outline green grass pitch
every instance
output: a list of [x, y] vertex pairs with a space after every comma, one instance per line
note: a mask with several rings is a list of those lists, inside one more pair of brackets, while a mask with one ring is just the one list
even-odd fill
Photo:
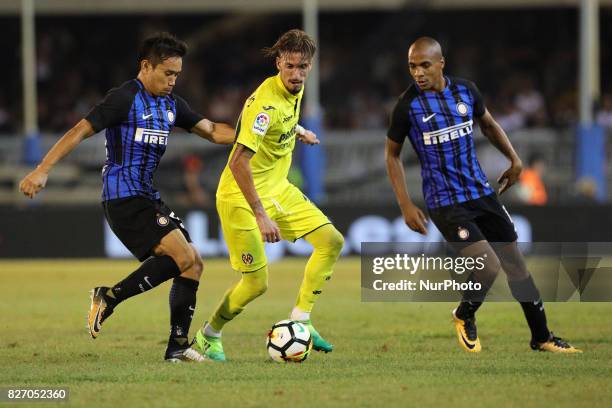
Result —
[[[162, 360], [168, 328], [168, 283], [121, 305], [105, 324], [98, 340], [91, 340], [85, 328], [91, 287], [116, 282], [136, 267], [136, 261], [85, 260], [0, 261], [0, 386], [69, 386], [70, 402], [59, 406], [232, 407], [470, 406], [608, 406], [612, 401], [612, 304], [596, 303], [547, 304], [550, 327], [586, 351], [581, 355], [555, 355], [530, 351], [528, 344], [529, 336], [519, 305], [511, 303], [488, 303], [480, 311], [478, 324], [484, 351], [477, 356], [463, 352], [456, 343], [450, 317], [451, 303], [360, 303], [359, 258], [341, 259], [312, 316], [319, 331], [336, 345], [335, 351], [328, 355], [313, 353], [304, 364], [277, 364], [268, 360], [264, 344], [266, 331], [275, 322], [287, 317], [298, 290], [305, 259], [290, 259], [271, 265], [270, 290], [223, 331], [226, 353], [230, 361], [224, 364], [166, 364]], [[207, 317], [228, 286], [238, 279], [226, 260], [205, 260], [205, 275], [198, 294], [198, 307], [192, 328], [192, 335]]]

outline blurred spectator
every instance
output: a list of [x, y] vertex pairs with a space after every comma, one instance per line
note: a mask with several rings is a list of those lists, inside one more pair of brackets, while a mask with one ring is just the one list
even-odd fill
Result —
[[541, 206], [546, 205], [548, 199], [546, 189], [542, 177], [544, 175], [546, 168], [546, 163], [542, 155], [538, 153], [533, 153], [528, 160], [528, 167], [521, 172], [520, 183], [520, 196], [526, 204]]
[[577, 204], [595, 204], [598, 202], [597, 197], [597, 186], [596, 182], [592, 179], [588, 177], [583, 177], [576, 182], [575, 187], [575, 196]]
[[495, 118], [499, 125], [507, 132], [511, 132], [525, 127], [527, 120], [526, 114], [508, 100], [502, 100], [499, 107], [494, 109]]
[[546, 124], [546, 112], [544, 99], [540, 91], [536, 89], [532, 80], [530, 79], [522, 79], [519, 83], [519, 90], [515, 98], [515, 105], [518, 110], [524, 114], [528, 124], [531, 126], [541, 126]]
[[577, 93], [575, 89], [570, 89], [557, 96], [553, 102], [552, 109], [552, 119], [551, 121], [554, 126], [563, 127], [571, 126], [576, 124], [578, 115], [577, 114]]
[[[511, 131], [531, 126], [570, 126], [575, 123], [577, 110], [575, 80], [577, 63], [575, 42], [573, 36], [561, 34], [576, 29], [575, 10], [525, 10], [505, 10], [501, 20], [497, 11], [487, 10], [476, 11], [446, 10], [417, 12], [321, 13], [320, 60], [321, 99], [326, 127], [356, 129], [384, 128], [388, 121], [388, 107], [410, 83], [406, 58], [407, 46], [434, 17], [437, 26], [445, 27], [439, 38], [447, 52], [447, 70], [449, 74], [477, 80], [487, 103], [505, 129]], [[98, 101], [108, 90], [136, 72], [136, 64], [117, 64], [118, 60], [135, 61], [134, 51], [144, 34], [163, 29], [174, 32], [193, 46], [188, 55], [189, 62], [177, 84], [177, 93], [188, 98], [194, 109], [220, 121], [235, 123], [242, 104], [263, 76], [275, 74], [273, 63], [262, 57], [260, 50], [290, 25], [299, 24], [299, 14], [279, 18], [271, 14], [265, 27], [257, 24], [258, 19], [241, 25], [241, 29], [229, 30], [209, 40], [209, 28], [229, 17], [224, 14], [167, 16], [94, 16], [83, 25], [83, 18], [66, 16], [40, 17], [37, 21], [37, 68], [39, 92], [39, 126], [43, 132], [63, 132], [90, 107], [95, 95]], [[21, 87], [10, 84], [1, 93], [9, 107], [0, 105], [0, 115], [9, 116], [11, 124], [21, 111]], [[612, 122], [612, 102], [603, 99], [604, 107], [600, 114], [602, 124]], [[0, 70], [4, 77], [15, 77], [17, 64], [5, 64]], [[602, 56], [602, 72], [608, 72], [609, 59], [604, 52]], [[5, 50], [5, 55], [19, 55], [17, 41], [14, 49]], [[603, 37], [611, 29], [602, 25]], [[543, 22], [536, 27], [531, 24], [535, 19]], [[484, 29], [488, 33], [485, 39], [481, 34]], [[96, 53], [95, 62], [89, 57]], [[357, 25], [365, 29], [354, 30]]]
[[189, 155], [183, 158], [183, 182], [185, 189], [184, 195], [179, 196], [179, 200], [181, 204], [191, 207], [207, 207], [213, 204], [210, 194], [203, 188], [200, 178], [203, 168], [203, 161], [195, 154], [193, 155]]
[[612, 129], [612, 94], [605, 94], [602, 99], [602, 104], [601, 108], [597, 114], [596, 119], [597, 123], [605, 128]]

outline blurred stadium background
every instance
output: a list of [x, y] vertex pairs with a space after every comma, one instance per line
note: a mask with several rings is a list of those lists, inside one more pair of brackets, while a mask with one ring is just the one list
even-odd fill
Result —
[[[0, 43], [3, 53], [0, 75], [4, 79], [0, 94], [0, 257], [128, 256], [105, 229], [100, 205], [100, 172], [105, 156], [102, 134], [88, 139], [53, 170], [46, 190], [32, 202], [18, 194], [18, 181], [65, 131], [74, 125], [111, 88], [136, 75], [136, 50], [141, 39], [151, 32], [167, 30], [186, 40], [190, 47], [176, 91], [208, 118], [234, 124], [243, 102], [265, 76], [274, 74], [273, 65], [259, 51], [292, 26], [317, 31], [320, 54], [316, 73], [305, 98], [305, 115], [320, 120], [323, 147], [315, 153], [296, 148], [293, 180], [327, 211], [348, 238], [347, 252], [358, 252], [360, 241], [420, 240], [402, 225], [384, 167], [383, 149], [389, 112], [397, 97], [411, 82], [407, 71], [407, 46], [420, 34], [439, 38], [445, 51], [448, 74], [466, 77], [478, 83], [490, 111], [507, 132], [526, 165], [535, 162], [529, 177], [503, 198], [517, 222], [522, 241], [607, 241], [612, 227], [611, 194], [612, 170], [607, 163], [612, 124], [612, 55], [612, 1], [484, 0], [455, 1], [347, 0], [306, 1], [180, 0], [171, 4], [165, 1], [75, 0], [17, 1], [1, 0], [0, 5]], [[203, 255], [223, 255], [214, 205], [215, 187], [229, 150], [176, 131], [155, 179], [163, 198], [184, 217]], [[478, 154], [490, 179], [495, 180], [506, 166], [505, 160], [481, 135], [477, 135]], [[419, 166], [408, 148], [405, 157], [410, 192], [421, 200]], [[302, 247], [277, 249], [277, 255], [304, 252]], [[534, 190], [534, 179], [545, 183], [546, 197]], [[439, 238], [434, 230], [428, 240]]]

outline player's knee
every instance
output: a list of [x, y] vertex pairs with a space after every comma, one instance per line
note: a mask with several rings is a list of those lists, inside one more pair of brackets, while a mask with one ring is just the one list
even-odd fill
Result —
[[250, 292], [252, 297], [255, 298], [262, 295], [266, 292], [268, 288], [268, 284], [267, 267], [264, 267], [259, 270], [249, 273], [244, 273], [242, 277], [243, 282], [248, 286]]
[[485, 275], [490, 279], [493, 280], [496, 278], [501, 268], [501, 263], [498, 257], [494, 255], [488, 254], [487, 258], [484, 264], [485, 266], [484, 270], [481, 272]]
[[194, 255], [194, 262], [192, 267], [193, 273], [198, 279], [199, 280], [203, 272], [204, 266], [201, 257], [196, 252]]
[[342, 251], [344, 244], [344, 238], [342, 234], [335, 228], [333, 228], [333, 230], [330, 235], [330, 246], [334, 252], [339, 253]]
[[258, 297], [262, 295], [266, 292], [268, 288], [268, 284], [266, 280], [262, 282], [258, 282], [255, 284], [251, 286], [253, 297]]
[[327, 252], [336, 256], [341, 252], [344, 244], [344, 236], [331, 224], [323, 226], [318, 232], [317, 230], [309, 240], [315, 249]]
[[509, 251], [506, 251], [503, 250], [498, 253], [501, 264], [501, 266], [507, 275], [509, 280], [513, 281], [525, 279], [530, 276], [523, 258], [517, 248]]
[[328, 229], [326, 227], [326, 236], [324, 241], [325, 243], [325, 250], [332, 255], [336, 257], [340, 254], [344, 245], [344, 237], [334, 226], [330, 224]]
[[196, 258], [190, 250], [186, 250], [179, 253], [173, 256], [172, 257], [176, 263], [181, 273], [188, 272], [192, 270], [196, 264]]
[[267, 280], [253, 279], [246, 278], [243, 276], [242, 280], [245, 285], [248, 289], [248, 296], [251, 300], [256, 298], [262, 295], [267, 291], [268, 287]]

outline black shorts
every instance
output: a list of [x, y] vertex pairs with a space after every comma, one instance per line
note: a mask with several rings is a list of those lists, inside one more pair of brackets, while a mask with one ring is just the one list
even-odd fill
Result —
[[182, 222], [167, 205], [160, 200], [155, 201], [138, 196], [124, 198], [105, 201], [102, 204], [106, 218], [112, 230], [119, 239], [133, 254], [141, 262], [151, 256], [153, 248], [160, 243], [162, 238], [174, 229], [180, 229], [188, 242], [192, 242], [189, 235]]
[[453, 243], [471, 243], [483, 240], [491, 242], [513, 242], [517, 240], [517, 236], [514, 225], [508, 213], [498, 200], [496, 194], [494, 193], [484, 197], [454, 205], [437, 208], [428, 209], [431, 219], [447, 241]]

